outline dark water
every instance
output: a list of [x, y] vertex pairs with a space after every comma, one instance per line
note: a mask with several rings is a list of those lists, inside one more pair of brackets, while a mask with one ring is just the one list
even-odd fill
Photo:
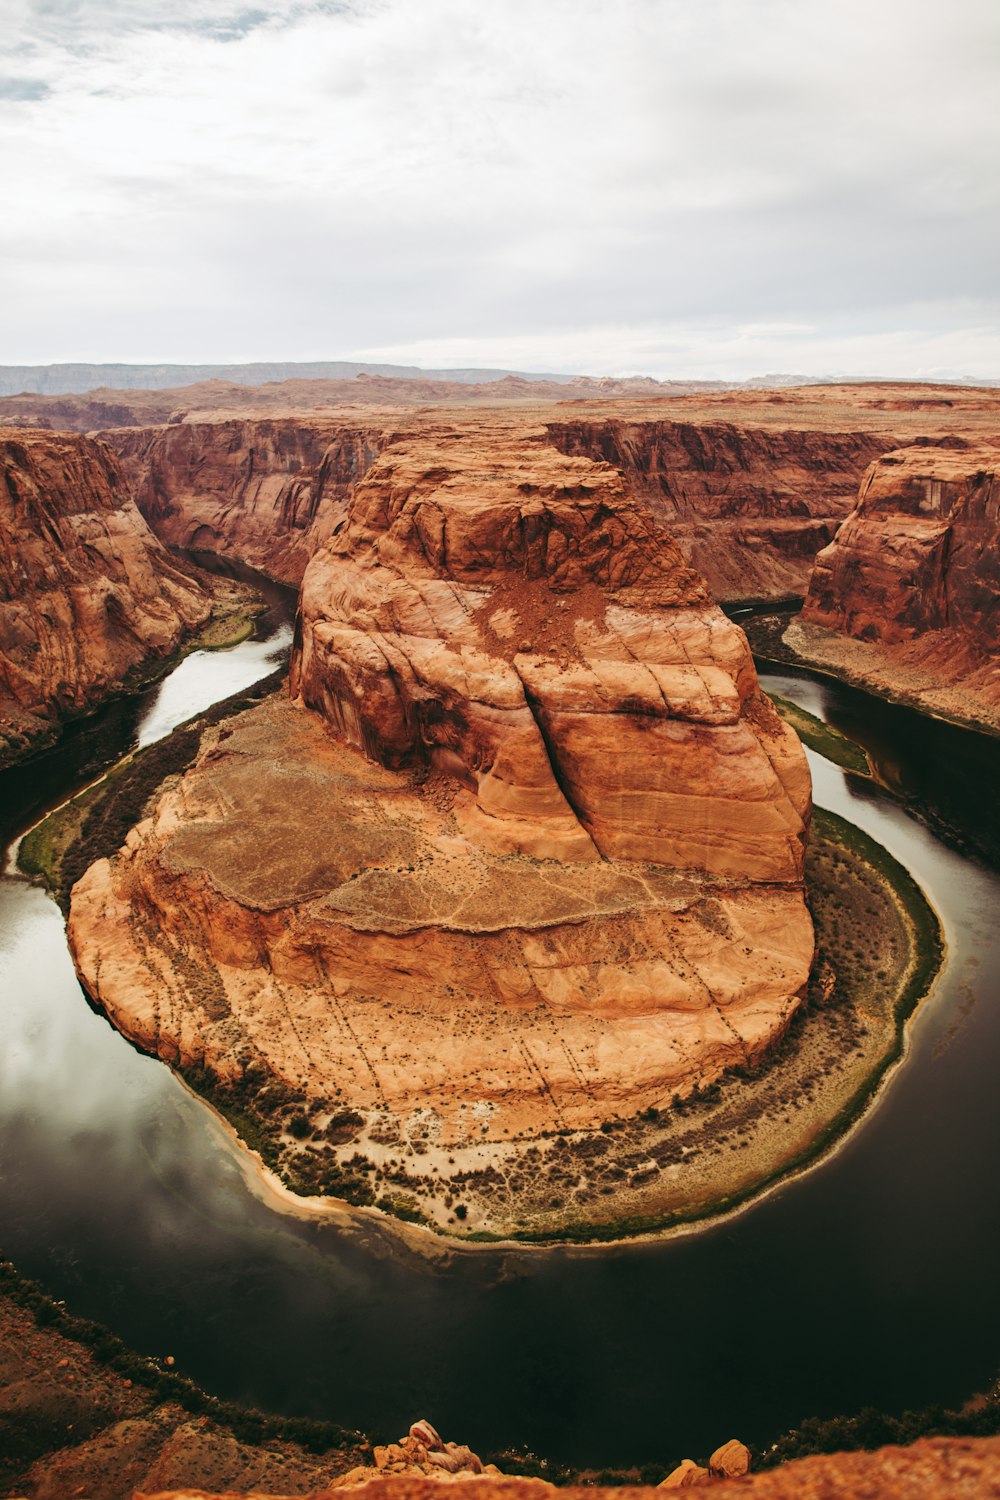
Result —
[[[1000, 1049], [1000, 944], [994, 928], [1000, 880], [985, 864], [945, 843], [885, 794], [812, 755], [817, 801], [867, 828], [916, 874], [944, 919], [950, 951], [945, 975], [913, 1024], [911, 1052], [878, 1106], [839, 1154], [732, 1220], [669, 1242], [597, 1252], [451, 1252], [434, 1242], [435, 1259], [402, 1246], [391, 1229], [296, 1218], [259, 1184], [220, 1123], [159, 1064], [134, 1052], [82, 999], [67, 952], [59, 912], [41, 892], [13, 879], [0, 883], [0, 1238], [5, 1252], [76, 1311], [102, 1320], [143, 1352], [166, 1355], [213, 1392], [274, 1410], [330, 1417], [392, 1438], [419, 1414], [482, 1451], [512, 1443], [582, 1465], [642, 1461], [706, 1450], [730, 1434], [761, 1443], [800, 1419], [873, 1405], [886, 1410], [959, 1400], [990, 1383], [1000, 1365], [1000, 1199], [994, 1182], [1000, 1135], [996, 1070]], [[929, 749], [908, 723], [874, 707], [858, 731], [878, 737], [904, 788], [925, 775]], [[772, 677], [767, 685], [842, 724], [858, 709], [850, 694], [800, 678]], [[975, 738], [956, 733], [947, 773], [969, 783], [971, 816], [992, 795]], [[158, 709], [147, 701], [127, 732], [142, 735]], [[204, 679], [190, 670], [186, 689], [193, 704]], [[248, 654], [242, 646], [229, 654], [235, 671]]]

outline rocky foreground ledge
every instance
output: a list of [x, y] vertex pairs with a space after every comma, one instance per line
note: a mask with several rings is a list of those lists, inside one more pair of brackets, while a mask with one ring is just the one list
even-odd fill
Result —
[[[705, 1487], [716, 1500], [750, 1496], [755, 1500], [876, 1500], [987, 1500], [1000, 1495], [1000, 1439], [937, 1439], [920, 1441], [908, 1448], [885, 1448], [873, 1453], [825, 1455], [799, 1460], [764, 1474], [726, 1479], [698, 1476], [672, 1488]], [[560, 1496], [567, 1500], [651, 1500], [665, 1488], [578, 1486], [556, 1488], [540, 1480], [486, 1477], [469, 1479], [461, 1490], [473, 1500], [540, 1500], [544, 1496]], [[390, 1478], [364, 1485], [365, 1500], [437, 1500], [451, 1491], [443, 1481], [424, 1478]], [[146, 1496], [144, 1500], [238, 1500], [234, 1493], [213, 1497], [203, 1490], [181, 1489]], [[318, 1500], [342, 1490], [315, 1492], [309, 1500]]]
[[444, 1178], [467, 1167], [461, 1151], [570, 1131], [598, 1131], [611, 1117], [658, 1110], [735, 1066], [754, 1066], [784, 1033], [806, 989], [814, 943], [802, 882], [810, 784], [801, 745], [760, 691], [744, 636], [709, 599], [667, 533], [639, 510], [614, 469], [496, 426], [489, 441], [461, 434], [396, 444], [378, 457], [355, 492], [348, 518], [306, 570], [293, 668], [294, 701], [264, 704], [208, 737], [197, 765], [161, 797], [115, 859], [97, 862], [74, 890], [68, 931], [84, 984], [127, 1035], [172, 1063], [231, 1084], [247, 1080], [300, 1098], [303, 1136], [319, 1121], [334, 1142], [363, 1120], [387, 1167], [409, 1141]]
[[[418, 1422], [400, 1442], [373, 1446], [361, 1436], [326, 1424], [266, 1416], [223, 1405], [174, 1370], [171, 1355], [157, 1360], [134, 1355], [100, 1327], [75, 1319], [0, 1263], [0, 1494], [32, 1500], [126, 1500], [136, 1495], [202, 1500], [205, 1496], [314, 1497], [362, 1491], [367, 1500], [442, 1500], [457, 1490], [478, 1500], [540, 1500], [549, 1496], [577, 1500], [652, 1496], [674, 1488], [704, 1487], [719, 1497], [750, 1495], [766, 1500], [985, 1500], [1000, 1495], [1000, 1438], [988, 1435], [996, 1424], [995, 1399], [976, 1404], [978, 1414], [942, 1413], [950, 1437], [925, 1437], [906, 1446], [881, 1446], [877, 1451], [821, 1453], [754, 1473], [767, 1458], [730, 1439], [700, 1461], [673, 1458], [637, 1469], [600, 1474], [560, 1472], [558, 1486], [544, 1479], [515, 1477], [517, 1454], [483, 1461], [464, 1444], [443, 1441], [428, 1422]], [[684, 1435], [671, 1432], [666, 1422], [663, 1441], [675, 1455]]]

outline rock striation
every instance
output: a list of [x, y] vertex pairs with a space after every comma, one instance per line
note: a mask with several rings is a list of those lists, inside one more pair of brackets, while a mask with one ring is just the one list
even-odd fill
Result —
[[134, 487], [139, 509], [160, 538], [175, 547], [226, 554], [286, 583], [299, 584], [309, 558], [344, 517], [347, 499], [389, 435], [378, 426], [300, 416], [290, 420], [237, 417], [169, 424], [162, 427], [118, 430], [106, 434]]
[[666, 522], [688, 561], [702, 574], [716, 599], [776, 598], [804, 593], [815, 553], [830, 542], [853, 501], [860, 476], [890, 441], [876, 432], [779, 429], [723, 421], [639, 420], [625, 416], [603, 420], [552, 421], [547, 424], [551, 439], [562, 452], [602, 459], [620, 471], [635, 496], [646, 502], [654, 515]]
[[315, 1108], [345, 1103], [370, 1121], [415, 1122], [432, 1143], [468, 1145], [557, 1129], [594, 1129], [613, 1111], [633, 1115], [763, 1055], [786, 1028], [804, 990], [814, 947], [801, 876], [811, 787], [801, 746], [760, 691], [744, 636], [709, 599], [668, 534], [642, 511], [609, 465], [563, 454], [514, 423], [509, 430], [412, 438], [386, 447], [356, 488], [347, 516], [305, 571], [289, 702], [270, 702], [207, 738], [200, 761], [160, 802], [114, 861], [98, 861], [74, 890], [69, 933], [84, 983], [128, 1035], [162, 1056], [231, 1077], [260, 1066], [303, 1089]]
[[937, 711], [1000, 726], [1000, 450], [953, 439], [939, 445], [914, 445], [888, 453], [871, 465], [861, 486], [857, 504], [830, 545], [817, 556], [801, 620], [785, 636], [794, 649], [894, 693], [905, 692]]
[[0, 430], [0, 765], [49, 736], [64, 717], [93, 708], [149, 660], [170, 655], [189, 632], [209, 619], [213, 597], [172, 559], [136, 510], [117, 461], [104, 444], [78, 435]]

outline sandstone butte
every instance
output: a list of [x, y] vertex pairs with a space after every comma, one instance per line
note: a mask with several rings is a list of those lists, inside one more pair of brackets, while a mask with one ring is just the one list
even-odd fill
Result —
[[76, 435], [0, 429], [0, 765], [44, 739], [64, 717], [93, 708], [151, 659], [171, 654], [186, 634], [209, 619], [213, 598], [173, 560], [136, 509], [116, 459], [104, 444]]
[[867, 470], [855, 507], [830, 545], [818, 554], [801, 618], [786, 634], [786, 641], [803, 655], [890, 693], [906, 693], [921, 705], [953, 717], [973, 719], [1000, 731], [1000, 450], [952, 438], [939, 446], [913, 445], [885, 454]]
[[128, 1036], [163, 1057], [232, 1077], [254, 1062], [327, 1101], [398, 1121], [419, 1114], [440, 1144], [597, 1126], [612, 1112], [633, 1114], [763, 1054], [785, 1030], [804, 990], [814, 946], [801, 875], [811, 787], [801, 746], [760, 691], [744, 634], [715, 606], [665, 530], [638, 505], [614, 469], [494, 421], [488, 431], [457, 428], [395, 441], [375, 459], [304, 576], [289, 701], [272, 700], [209, 734], [197, 765], [163, 795], [114, 860], [97, 861], [74, 889], [68, 932], [84, 984]]

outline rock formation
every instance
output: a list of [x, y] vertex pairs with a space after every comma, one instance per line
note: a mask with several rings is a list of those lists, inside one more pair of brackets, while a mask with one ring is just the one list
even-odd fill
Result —
[[[950, 1438], [923, 1439], [906, 1448], [885, 1447], [872, 1452], [825, 1454], [797, 1460], [767, 1472], [722, 1480], [710, 1477], [702, 1470], [693, 1479], [693, 1487], [706, 1486], [713, 1500], [985, 1500], [1000, 1498], [1000, 1438]], [[462, 1480], [462, 1491], [479, 1500], [625, 1500], [656, 1500], [661, 1490], [640, 1487], [564, 1486], [558, 1488], [542, 1480], [486, 1475]], [[351, 1482], [337, 1481], [331, 1489], [338, 1493], [362, 1490], [367, 1500], [438, 1500], [449, 1493], [438, 1479], [403, 1474]], [[142, 1500], [239, 1500], [231, 1491], [225, 1497], [186, 1487], [145, 1495]], [[330, 1491], [316, 1492], [306, 1500], [322, 1500]], [[262, 1493], [253, 1500], [269, 1500]]]
[[116, 460], [104, 444], [83, 437], [49, 433], [0, 431], [0, 765], [46, 737], [64, 716], [92, 708], [151, 659], [172, 653], [186, 634], [209, 618], [213, 599], [197, 581], [174, 562], [136, 510]]
[[551, 421], [547, 426], [553, 442], [564, 452], [604, 459], [622, 473], [634, 494], [647, 503], [654, 514], [666, 522], [688, 561], [701, 573], [715, 598], [776, 598], [804, 593], [814, 555], [829, 542], [853, 501], [860, 473], [887, 447], [886, 437], [866, 431], [775, 430], [720, 421], [638, 420], [626, 416], [604, 420]]
[[871, 465], [861, 486], [857, 504], [829, 547], [818, 554], [801, 620], [786, 635], [789, 644], [804, 655], [895, 693], [906, 692], [923, 704], [955, 717], [977, 719], [1000, 728], [1000, 450], [954, 440], [938, 445], [915, 445], [889, 453]]
[[291, 420], [249, 420], [245, 418], [168, 425], [162, 428], [117, 431], [107, 434], [132, 482], [140, 510], [161, 539], [174, 546], [230, 555], [282, 581], [297, 585], [311, 556], [345, 514], [345, 501], [387, 438], [380, 427], [298, 417]]
[[593, 1129], [612, 1111], [631, 1115], [763, 1054], [784, 1030], [802, 994], [813, 952], [801, 881], [810, 782], [800, 746], [760, 692], [744, 636], [710, 601], [667, 534], [644, 515], [609, 466], [563, 455], [512, 430], [401, 441], [384, 450], [355, 491], [348, 519], [306, 570], [293, 674], [296, 702], [266, 705], [229, 723], [112, 862], [98, 861], [74, 890], [69, 933], [85, 983], [126, 1033], [163, 1056], [233, 1076], [254, 1062], [301, 1086], [317, 1108], [339, 1100], [373, 1121], [423, 1119], [433, 1141], [468, 1144], [554, 1129]]

